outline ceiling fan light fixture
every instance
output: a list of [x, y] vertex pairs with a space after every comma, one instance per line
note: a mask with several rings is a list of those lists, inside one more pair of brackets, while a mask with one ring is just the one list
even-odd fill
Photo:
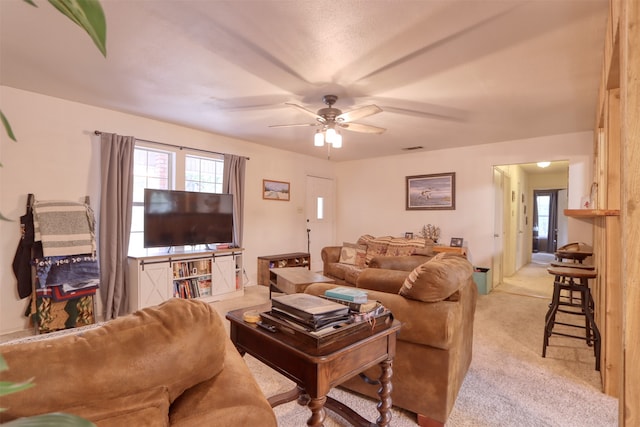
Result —
[[314, 136], [314, 146], [318, 147], [322, 147], [324, 144], [325, 137], [323, 133], [319, 130], [318, 130]]
[[332, 143], [333, 148], [341, 148], [342, 146], [342, 136], [340, 133], [336, 133], [336, 134]]
[[326, 130], [325, 135], [325, 139], [327, 143], [333, 144], [337, 134], [334, 128], [332, 127], [330, 127]]

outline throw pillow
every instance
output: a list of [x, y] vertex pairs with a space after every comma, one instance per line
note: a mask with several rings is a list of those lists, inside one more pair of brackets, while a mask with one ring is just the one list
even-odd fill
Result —
[[366, 252], [366, 246], [350, 243], [344, 242], [341, 251], [340, 255], [339, 262], [345, 264], [354, 265], [358, 267], [364, 267], [364, 264]]
[[388, 245], [392, 238], [391, 236], [382, 236], [384, 237], [379, 237], [372, 240], [367, 243], [367, 247], [365, 261], [366, 265], [368, 265], [372, 258], [376, 256], [385, 256], [387, 252]]
[[473, 272], [473, 268], [469, 261], [465, 258], [460, 256], [444, 253], [439, 253], [428, 261], [415, 268], [405, 280], [399, 292], [399, 294], [407, 298], [427, 302], [435, 302], [445, 300], [455, 293], [461, 285], [466, 283], [471, 279]]
[[425, 248], [425, 239], [420, 239], [394, 238], [389, 242], [386, 254], [386, 256], [408, 256], [413, 254], [416, 250]]

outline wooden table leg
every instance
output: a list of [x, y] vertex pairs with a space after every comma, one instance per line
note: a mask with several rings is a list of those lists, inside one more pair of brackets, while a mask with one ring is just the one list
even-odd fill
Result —
[[323, 424], [325, 417], [326, 413], [324, 407], [324, 405], [327, 399], [326, 396], [324, 396], [317, 398], [311, 398], [308, 404], [308, 406], [312, 413], [310, 418], [308, 419], [307, 424], [310, 427], [322, 427], [325, 425]]
[[393, 374], [392, 365], [392, 360], [385, 360], [379, 364], [382, 370], [380, 378], [380, 383], [381, 385], [378, 391], [380, 401], [377, 406], [380, 415], [376, 421], [378, 426], [384, 427], [389, 426], [392, 416], [390, 410], [392, 406], [392, 397], [391, 399], [392, 386], [391, 379]]

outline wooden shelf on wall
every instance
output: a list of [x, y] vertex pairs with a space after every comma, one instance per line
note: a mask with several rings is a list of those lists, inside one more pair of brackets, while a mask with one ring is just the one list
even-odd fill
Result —
[[583, 218], [590, 218], [608, 216], [620, 216], [620, 210], [608, 209], [564, 209], [564, 215], [568, 217]]

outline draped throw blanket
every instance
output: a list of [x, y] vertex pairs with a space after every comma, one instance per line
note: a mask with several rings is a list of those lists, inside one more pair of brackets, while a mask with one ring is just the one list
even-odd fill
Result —
[[65, 292], [88, 288], [95, 288], [99, 285], [100, 273], [97, 256], [91, 254], [62, 257], [52, 257], [38, 258], [34, 259], [34, 264], [36, 268], [37, 284], [37, 288], [54, 287], [62, 287]]
[[62, 256], [81, 254], [95, 254], [96, 250], [95, 233], [95, 221], [93, 212], [87, 204], [67, 201], [36, 201], [33, 206], [35, 241], [42, 241], [43, 254], [45, 257]]

